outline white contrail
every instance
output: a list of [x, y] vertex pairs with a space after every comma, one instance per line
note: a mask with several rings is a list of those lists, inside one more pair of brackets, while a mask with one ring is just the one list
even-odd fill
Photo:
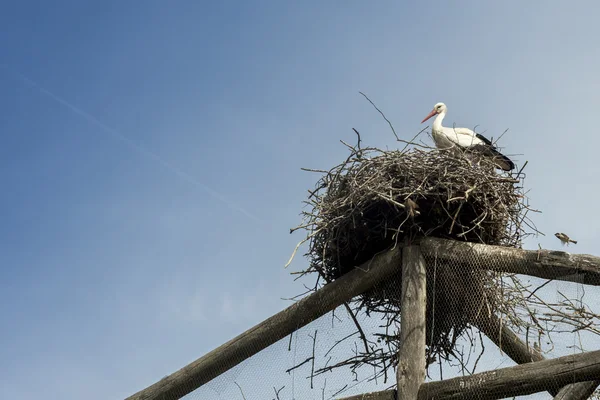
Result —
[[262, 223], [263, 220], [248, 211], [234, 203], [221, 194], [206, 185], [184, 171], [165, 160], [155, 153], [134, 142], [130, 139], [109, 126], [103, 123], [93, 116], [46, 89], [27, 77], [15, 71], [10, 71], [31, 86], [34, 87], [44, 94], [81, 116], [100, 127], [105, 131], [126, 144], [135, 150], [153, 159], [182, 178], [190, 183], [203, 189], [215, 198], [226, 204], [226, 205], [252, 219]]

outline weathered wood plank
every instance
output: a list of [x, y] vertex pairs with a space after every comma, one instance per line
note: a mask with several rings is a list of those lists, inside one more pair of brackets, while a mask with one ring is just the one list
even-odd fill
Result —
[[461, 264], [466, 264], [472, 267], [534, 276], [547, 279], [553, 279], [567, 281], [575, 281], [591, 285], [600, 285], [600, 257], [582, 254], [572, 254], [560, 251], [540, 250], [526, 250], [456, 241], [434, 238], [425, 238], [420, 242], [422, 254], [426, 257], [436, 257], [440, 260]]
[[425, 261], [421, 254], [419, 246], [414, 245], [403, 248], [402, 268], [401, 315], [401, 323], [399, 357], [399, 363], [397, 367], [397, 391], [399, 399], [415, 399], [419, 392], [419, 388], [425, 379], [426, 371], [426, 360], [425, 356], [426, 346], [426, 266]]
[[581, 382], [574, 384], [570, 384], [562, 388], [558, 394], [554, 398], [554, 400], [587, 400], [600, 384], [600, 381], [589, 381]]
[[418, 400], [441, 399], [470, 399], [491, 400], [530, 394], [578, 382], [596, 379], [600, 376], [600, 350], [547, 360], [532, 362], [512, 367], [483, 372], [469, 376], [422, 384]]
[[[423, 383], [419, 392], [418, 400], [466, 399], [491, 400], [552, 390], [559, 386], [564, 386], [563, 390], [575, 385], [574, 394], [579, 395], [586, 395], [582, 383], [589, 384], [594, 382], [589, 380], [600, 376], [600, 351], [594, 351], [553, 359], [527, 363], [522, 365], [489, 371], [465, 377], [461, 377], [440, 381]], [[364, 394], [371, 396], [364, 399], [383, 400], [396, 400], [394, 389]], [[363, 400], [359, 395], [339, 400]], [[585, 397], [578, 397], [578, 399], [585, 399]]]
[[362, 394], [338, 399], [339, 400], [397, 400], [396, 394], [396, 390], [388, 390], [384, 391], [366, 393]]
[[282, 311], [276, 314], [179, 370], [148, 387], [130, 396], [125, 400], [178, 399], [193, 391], [243, 361], [281, 339], [367, 290], [398, 270], [401, 264], [401, 249], [398, 247], [393, 250], [378, 255], [371, 260]]
[[[545, 360], [544, 356], [533, 348], [528, 346], [509, 328], [505, 325], [500, 323], [497, 319], [481, 320], [477, 322], [477, 327], [484, 333], [514, 361], [520, 364]], [[558, 391], [556, 386], [546, 390], [553, 395], [555, 400], [586, 400], [600, 384], [600, 381], [584, 381], [575, 383], [568, 384]], [[394, 389], [386, 391], [374, 392], [342, 399], [339, 400], [396, 400]], [[424, 383], [425, 387], [430, 383]]]
[[542, 354], [531, 346], [528, 346], [520, 337], [504, 324], [500, 323], [499, 319], [494, 315], [490, 316], [485, 313], [481, 313], [476, 323], [476, 327], [483, 333], [493, 342], [514, 361], [518, 364], [540, 361], [546, 359]]

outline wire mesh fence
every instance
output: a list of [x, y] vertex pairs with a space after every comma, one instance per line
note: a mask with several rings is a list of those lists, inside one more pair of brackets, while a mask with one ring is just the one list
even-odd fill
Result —
[[[597, 311], [600, 307], [597, 287], [583, 285], [583, 275], [567, 275], [551, 280], [527, 276], [530, 260], [519, 262], [507, 256], [506, 266], [496, 253], [489, 258], [480, 253], [464, 253], [460, 260], [449, 261], [432, 254], [427, 255], [427, 383], [486, 372], [478, 382], [464, 381], [462, 389], [469, 391], [471, 399], [500, 398], [491, 393], [496, 376], [492, 372], [521, 363], [554, 358], [600, 348]], [[393, 389], [396, 384], [396, 369], [401, 316], [401, 283], [399, 274], [393, 274], [348, 304], [340, 306], [261, 351], [187, 395], [185, 399], [256, 399], [279, 400], [316, 399], [340, 399], [364, 393]], [[562, 373], [547, 390], [519, 396], [515, 392], [518, 388], [507, 388], [508, 398], [529, 399], [551, 399], [567, 383], [575, 383], [577, 378], [568, 379], [568, 373]], [[498, 268], [508, 270], [520, 269], [525, 273], [520, 275], [497, 272]], [[488, 265], [497, 271], [487, 271]]]
[[[348, 355], [364, 351], [358, 346], [364, 346], [354, 323], [344, 307], [341, 306], [288, 336], [192, 393], [184, 398], [195, 399], [276, 399], [282, 400], [299, 399], [333, 399], [394, 386], [395, 376], [377, 378], [367, 364], [356, 369], [342, 368], [330, 372], [329, 367], [344, 361]], [[375, 331], [374, 321], [363, 315], [358, 317], [362, 327], [372, 336], [371, 331]]]
[[[449, 338], [450, 347], [437, 361], [438, 369], [434, 379], [449, 379], [445, 372], [453, 370], [450, 365], [466, 376], [483, 371], [493, 371], [513, 365], [576, 354], [586, 350], [600, 349], [600, 340], [598, 336], [600, 301], [597, 287], [584, 285], [584, 274], [559, 275], [552, 279], [541, 279], [531, 275], [539, 275], [539, 266], [536, 262], [535, 252], [529, 252], [534, 257], [510, 257], [507, 249], [504, 257], [501, 252], [465, 251], [452, 260], [441, 261], [447, 254], [430, 254], [428, 258], [428, 282], [430, 310], [449, 308], [453, 310], [450, 314], [437, 313], [437, 318], [431, 313], [429, 334], [435, 337], [441, 329], [443, 337]], [[551, 390], [517, 398], [545, 399], [554, 398], [564, 384], [557, 378]], [[488, 385], [494, 380], [482, 377], [478, 390], [472, 390], [473, 398], [490, 398]], [[568, 259], [567, 253], [554, 252], [549, 255], [557, 260]], [[520, 270], [519, 274], [497, 272]], [[557, 266], [548, 263], [546, 267], [549, 271]], [[589, 397], [583, 394], [578, 397], [563, 397], [584, 399]], [[587, 391], [594, 388], [594, 384], [587, 384]], [[455, 342], [456, 334], [462, 339]], [[431, 363], [428, 370], [433, 373]], [[568, 383], [577, 382], [572, 378]]]
[[[416, 141], [422, 130], [409, 142], [400, 139], [383, 113], [366, 97], [390, 125], [397, 140], [405, 144], [403, 149], [390, 151], [364, 146], [356, 128], [357, 144], [342, 143], [349, 149], [348, 159], [329, 170], [305, 169], [320, 176], [304, 203], [302, 223], [290, 232], [303, 231], [307, 234], [294, 251], [290, 263], [302, 243], [308, 243], [308, 267], [294, 273], [307, 287], [302, 308], [279, 314], [246, 332], [248, 340], [231, 341], [202, 359], [204, 369], [195, 365], [162, 382], [162, 400], [181, 398], [206, 400], [219, 399], [315, 400], [337, 399], [395, 388], [401, 334], [403, 293], [401, 247], [419, 243], [427, 266], [426, 279], [425, 341], [426, 383], [420, 387], [419, 398], [451, 398], [482, 399], [505, 398], [581, 400], [590, 396], [600, 381], [575, 383], [582, 379], [600, 379], [588, 365], [579, 365], [576, 358], [544, 361], [600, 348], [599, 310], [600, 260], [584, 256], [573, 259], [563, 252], [518, 252], [525, 239], [540, 233], [528, 216], [539, 211], [530, 206], [524, 184], [524, 168], [497, 173], [497, 152], [491, 142], [478, 149], [433, 149]], [[523, 367], [506, 369], [521, 363]]]

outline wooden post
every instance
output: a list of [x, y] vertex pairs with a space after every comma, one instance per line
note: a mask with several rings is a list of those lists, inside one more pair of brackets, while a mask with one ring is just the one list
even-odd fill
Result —
[[403, 248], [402, 266], [401, 321], [399, 358], [397, 369], [397, 391], [399, 399], [408, 400], [416, 400], [420, 386], [424, 382], [426, 370], [425, 345], [426, 341], [426, 265], [418, 246], [413, 245]]

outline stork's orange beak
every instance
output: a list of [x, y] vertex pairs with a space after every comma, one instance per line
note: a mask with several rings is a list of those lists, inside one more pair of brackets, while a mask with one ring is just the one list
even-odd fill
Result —
[[437, 114], [437, 112], [434, 108], [422, 121], [421, 123], [423, 123], [432, 117]]

